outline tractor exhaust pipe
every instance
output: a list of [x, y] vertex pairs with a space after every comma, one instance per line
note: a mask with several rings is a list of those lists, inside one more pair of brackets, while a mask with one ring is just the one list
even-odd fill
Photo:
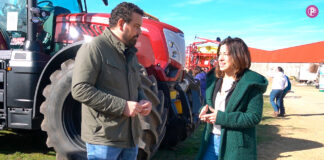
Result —
[[28, 0], [27, 3], [27, 9], [28, 7], [27, 16], [27, 39], [25, 44], [24, 49], [27, 50], [34, 52], [41, 52], [43, 51], [41, 43], [38, 41], [37, 40], [37, 36], [36, 38], [37, 32], [37, 21], [36, 23], [34, 19], [33, 21], [33, 18], [37, 11], [36, 6], [36, 0]]

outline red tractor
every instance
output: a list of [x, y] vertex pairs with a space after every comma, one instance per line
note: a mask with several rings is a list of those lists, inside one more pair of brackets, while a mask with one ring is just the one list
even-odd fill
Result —
[[[80, 139], [81, 113], [81, 104], [73, 99], [70, 90], [74, 59], [80, 46], [100, 34], [109, 26], [108, 22], [110, 15], [102, 13], [87, 13], [86, 1], [76, 0], [67, 1], [59, 0], [1, 0], [0, 6], [0, 129], [24, 129], [28, 130], [40, 128], [48, 134], [47, 145], [54, 148], [57, 154], [57, 159], [86, 159], [85, 143]], [[200, 87], [184, 72], [185, 58], [185, 50], [184, 35], [182, 31], [170, 25], [160, 22], [150, 15], [143, 19], [142, 33], [136, 45], [138, 49], [137, 57], [142, 66], [142, 80], [145, 92], [153, 104], [152, 113], [147, 117], [141, 117], [141, 127], [144, 133], [140, 141], [138, 159], [148, 159], [152, 157], [160, 145], [172, 146], [188, 137], [194, 130], [198, 123], [197, 117], [199, 108], [201, 104], [199, 96], [191, 96], [200, 94]], [[104, 5], [108, 5], [108, 0], [103, 0]]]
[[[217, 40], [213, 40], [197, 37], [195, 37], [195, 39], [199, 39], [203, 41], [194, 42], [188, 46], [187, 45], [186, 58], [186, 68], [190, 70], [192, 70], [197, 66], [201, 67], [202, 68], [206, 71], [208, 71], [213, 67], [215, 62], [216, 62], [217, 56], [216, 51], [217, 53], [217, 47], [219, 43], [220, 43], [220, 38], [215, 39]], [[209, 44], [211, 43], [217, 46], [213, 46], [209, 45], [201, 46], [204, 44]]]

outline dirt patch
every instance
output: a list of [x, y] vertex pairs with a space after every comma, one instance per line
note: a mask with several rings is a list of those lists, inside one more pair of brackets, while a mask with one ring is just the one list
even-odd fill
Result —
[[[272, 141], [261, 142], [258, 146], [258, 156], [260, 160], [282, 160], [280, 159], [289, 160], [299, 160], [303, 159], [310, 160], [324, 160], [324, 129], [323, 125], [324, 119], [324, 92], [319, 92], [319, 90], [313, 87], [293, 85], [292, 89], [295, 93], [288, 93], [284, 101], [286, 110], [286, 116], [282, 118], [276, 118], [268, 123], [267, 126], [270, 131], [267, 136], [271, 137]], [[271, 87], [270, 85], [266, 94], [270, 94]]]

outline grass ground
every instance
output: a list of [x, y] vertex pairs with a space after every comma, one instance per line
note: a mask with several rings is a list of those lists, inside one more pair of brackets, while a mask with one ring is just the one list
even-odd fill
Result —
[[195, 155], [196, 156], [200, 146], [202, 131], [203, 133], [204, 127], [206, 125], [200, 125], [196, 130], [191, 136], [190, 138], [179, 144], [175, 147], [171, 148], [166, 148], [160, 149], [152, 159], [153, 160], [191, 160], [195, 159]]
[[[303, 159], [312, 160], [323, 160], [324, 150], [324, 129], [323, 125], [324, 117], [324, 100], [323, 102], [324, 92], [321, 92], [313, 86], [307, 86], [304, 84], [294, 83], [293, 81], [292, 92], [287, 94], [284, 101], [285, 105], [286, 117], [274, 118], [269, 117], [270, 122], [266, 123], [268, 127], [266, 128], [269, 132], [265, 133], [262, 137], [267, 137], [265, 142], [258, 143], [258, 148], [259, 154], [258, 158], [262, 160], [299, 160]], [[271, 89], [270, 87], [266, 93], [270, 94]]]
[[44, 132], [36, 131], [0, 131], [0, 159], [3, 160], [55, 160], [55, 152], [52, 150], [47, 148], [45, 144], [46, 140], [46, 136]]
[[269, 97], [264, 97], [263, 115], [262, 119], [260, 123], [256, 128], [257, 134], [257, 142], [260, 143], [264, 142], [269, 141], [274, 137], [271, 136], [275, 134], [268, 134], [275, 131], [272, 125], [270, 125], [271, 121], [274, 119], [272, 115], [273, 113], [273, 109], [269, 101]]
[[[52, 149], [48, 149], [45, 144], [46, 139], [46, 135], [42, 132], [38, 132], [34, 131], [33, 132], [27, 131], [13, 132], [15, 131], [0, 131], [0, 159], [3, 160], [55, 160], [55, 153]], [[181, 143], [175, 147], [167, 149], [160, 149], [152, 159], [155, 160], [193, 160], [197, 154], [200, 146], [201, 136], [205, 125], [200, 125], [194, 133], [185, 141]], [[263, 116], [261, 123], [257, 127], [257, 138], [258, 142], [263, 142], [270, 141], [272, 138], [269, 133], [273, 132], [273, 128], [269, 124], [273, 118], [271, 116], [273, 111], [269, 102], [268, 97], [265, 97], [264, 101], [264, 105]]]

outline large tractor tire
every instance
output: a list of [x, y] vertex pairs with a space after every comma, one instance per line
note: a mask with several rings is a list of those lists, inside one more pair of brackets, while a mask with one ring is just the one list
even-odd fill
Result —
[[186, 73], [184, 76], [184, 80], [188, 82], [189, 83], [188, 88], [187, 90], [184, 90], [185, 94], [187, 95], [191, 110], [192, 118], [191, 120], [192, 122], [190, 126], [188, 126], [188, 129], [189, 135], [194, 132], [194, 131], [198, 126], [200, 121], [198, 115], [199, 117], [199, 110], [204, 103], [204, 98], [202, 95], [200, 86], [200, 82], [195, 80], [194, 79], [192, 76]]
[[[198, 115], [198, 111], [201, 106], [201, 100], [200, 87], [199, 83], [195, 82], [192, 76], [186, 74], [182, 82], [175, 85], [175, 88], [179, 94], [179, 99], [181, 100], [182, 110], [183, 114], [178, 114], [175, 112], [170, 111], [169, 114], [167, 126], [167, 131], [164, 139], [162, 143], [162, 147], [171, 147], [176, 146], [179, 142], [183, 141], [191, 135], [199, 124]], [[171, 100], [167, 100], [169, 108], [174, 108]], [[167, 89], [165, 92], [169, 92]]]
[[[81, 139], [80, 133], [81, 129], [81, 104], [73, 99], [71, 93], [72, 74], [73, 70], [74, 60], [70, 59], [61, 64], [61, 70], [56, 70], [50, 77], [51, 84], [47, 85], [43, 91], [43, 96], [45, 97], [45, 101], [41, 104], [40, 111], [44, 116], [44, 119], [41, 126], [43, 131], [47, 132], [48, 137], [46, 143], [48, 147], [53, 147], [56, 152], [56, 158], [59, 160], [69, 159], [74, 160], [78, 160], [87, 159], [85, 143]], [[167, 120], [168, 112], [164, 107], [164, 96], [162, 92], [157, 89], [157, 83], [154, 77], [146, 75], [145, 68], [141, 75], [144, 91], [152, 104], [152, 111], [148, 116], [142, 117], [140, 115], [141, 125], [143, 131], [143, 135], [140, 140], [139, 146], [140, 150], [137, 159], [148, 159], [152, 157], [157, 150], [165, 133], [165, 125]]]
[[143, 130], [143, 134], [140, 141], [139, 146], [139, 153], [137, 159], [141, 160], [144, 159], [150, 159], [155, 154], [158, 149], [163, 138], [166, 132], [166, 124], [168, 116], [168, 110], [164, 106], [165, 98], [163, 92], [160, 90], [158, 90], [157, 82], [154, 76], [148, 76], [144, 68], [142, 67], [141, 73], [142, 86], [147, 97], [152, 103], [152, 109], [151, 113], [147, 116], [140, 116], [141, 126]]
[[43, 96], [45, 97], [45, 101], [41, 104], [40, 111], [44, 116], [44, 119], [41, 125], [41, 129], [47, 133], [48, 137], [46, 143], [48, 147], [53, 147], [56, 152], [56, 159], [61, 160], [69, 159], [82, 160], [87, 160], [85, 143], [81, 139], [80, 133], [81, 129], [81, 104], [74, 100], [71, 94], [72, 72], [73, 70], [74, 60], [70, 59], [61, 64], [61, 70], [57, 70], [51, 74], [50, 78], [51, 84], [46, 86], [43, 91]]

